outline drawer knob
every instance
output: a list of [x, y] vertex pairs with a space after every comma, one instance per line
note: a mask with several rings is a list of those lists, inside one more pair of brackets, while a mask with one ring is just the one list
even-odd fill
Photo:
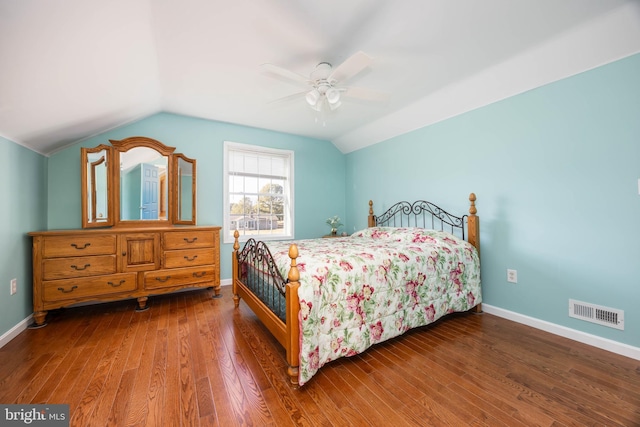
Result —
[[90, 243], [84, 243], [84, 246], [83, 244], [81, 248], [78, 244], [72, 243], [71, 246], [79, 250], [82, 250], [86, 248], [92, 244]]
[[169, 280], [171, 276], [167, 276], [163, 278], [157, 277], [154, 279], [156, 280], [163, 283], [168, 281]]
[[193, 277], [200, 278], [200, 277], [204, 277], [206, 274], [206, 272], [194, 272], [193, 275]]
[[111, 286], [114, 287], [118, 287], [122, 285], [124, 282], [125, 284], [125, 280], [120, 280], [118, 284], [116, 284], [110, 281], [106, 282]]
[[197, 237], [195, 237], [192, 239], [186, 238], [185, 236], [184, 240], [185, 242], [190, 243], [195, 243], [193, 242], [197, 241]]
[[71, 265], [71, 269], [72, 268], [78, 271], [86, 270], [89, 266], [90, 268], [90, 264], [86, 264], [82, 267], [79, 267], [75, 265]]
[[69, 293], [73, 292], [73, 290], [77, 288], [77, 285], [73, 285], [69, 290], [65, 290], [65, 289], [61, 287], [57, 288], [57, 289], [63, 293]]
[[193, 261], [199, 256], [195, 255], [192, 257], [184, 256], [184, 259], [188, 261]]

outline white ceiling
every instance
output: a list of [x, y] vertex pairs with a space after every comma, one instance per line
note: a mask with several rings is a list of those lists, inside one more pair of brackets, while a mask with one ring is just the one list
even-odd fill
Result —
[[[634, 0], [235, 0], [0, 0], [0, 136], [45, 154], [117, 126], [163, 111], [330, 140], [345, 153], [570, 75], [640, 52], [640, 1]], [[325, 61], [337, 66], [358, 50], [374, 58], [373, 65], [346, 83], [391, 93], [387, 102], [344, 101], [341, 107], [321, 121], [301, 97], [289, 102], [269, 102], [302, 90], [300, 86], [265, 73], [259, 66], [267, 62], [308, 76], [317, 63]]]

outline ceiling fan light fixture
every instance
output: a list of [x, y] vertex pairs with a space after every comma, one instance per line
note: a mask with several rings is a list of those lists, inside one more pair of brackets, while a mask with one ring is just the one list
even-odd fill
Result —
[[340, 91], [335, 88], [331, 87], [326, 91], [325, 95], [327, 99], [327, 100], [332, 106], [340, 103]]
[[308, 104], [313, 107], [317, 105], [320, 98], [320, 94], [318, 90], [314, 88], [305, 95], [305, 98]]

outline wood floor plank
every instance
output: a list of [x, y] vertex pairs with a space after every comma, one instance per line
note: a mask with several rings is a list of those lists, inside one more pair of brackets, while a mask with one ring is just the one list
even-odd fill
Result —
[[265, 400], [277, 425], [323, 425], [332, 425], [313, 400], [309, 398], [306, 392], [307, 388], [301, 390], [290, 384], [286, 374], [283, 361], [284, 355], [284, 350], [263, 326], [256, 323], [256, 318], [250, 313], [245, 312], [242, 316], [233, 314], [233, 322], [239, 325], [239, 331], [245, 338], [257, 364], [252, 370], [260, 368], [273, 387], [261, 389]]
[[230, 333], [223, 335], [228, 339], [227, 346], [234, 349], [234, 360], [236, 371], [241, 378], [246, 390], [250, 392], [246, 394], [253, 413], [260, 424], [266, 425], [274, 422], [278, 417], [274, 418], [273, 412], [282, 412], [281, 404], [269, 406], [264, 397], [264, 391], [271, 389], [271, 384], [251, 350], [246, 338], [242, 333], [239, 322], [226, 322], [226, 327]]
[[[129, 400], [130, 400], [127, 410], [126, 421], [126, 426], [144, 425], [149, 411], [148, 391], [153, 369], [152, 363], [154, 358], [157, 339], [157, 315], [157, 311], [148, 311], [143, 314], [150, 313], [146, 316], [148, 319], [138, 331], [139, 340], [137, 340], [137, 345], [133, 348], [129, 358], [127, 367], [130, 367], [136, 371], [136, 376]], [[140, 357], [136, 362], [131, 360], [133, 357]]]
[[486, 314], [448, 316], [440, 321], [375, 346], [359, 355], [328, 363], [305, 385], [297, 388], [288, 381], [284, 350], [243, 302], [235, 309], [229, 287], [222, 287], [222, 298], [213, 300], [211, 290], [197, 290], [150, 298], [146, 312], [134, 312], [135, 300], [56, 310], [49, 314], [46, 328], [26, 330], [0, 349], [0, 401], [12, 403], [70, 403], [71, 426], [242, 426], [246, 425], [285, 426], [469, 426], [550, 427], [593, 425], [620, 426], [640, 426], [640, 362]]
[[[95, 362], [94, 363], [85, 365], [83, 373], [84, 377], [80, 377], [77, 382], [77, 388], [70, 393], [65, 400], [70, 406], [71, 417], [70, 422], [76, 425], [86, 425], [99, 400], [99, 398], [105, 385], [108, 374], [112, 367], [120, 344], [119, 336], [113, 334], [109, 338], [105, 339], [100, 338], [95, 340], [95, 357], [91, 359]], [[110, 329], [118, 329], [121, 322], [128, 321], [128, 316], [122, 311], [118, 311], [111, 323], [106, 327]], [[75, 395], [73, 398], [71, 393]]]
[[86, 425], [94, 425], [103, 420], [107, 419], [115, 402], [116, 397], [123, 375], [125, 365], [134, 344], [134, 340], [137, 330], [140, 326], [140, 317], [132, 310], [128, 310], [126, 315], [117, 330], [113, 331], [115, 336], [119, 337], [120, 341], [113, 359], [113, 363], [105, 381], [105, 385], [98, 399], [98, 402]]
[[205, 293], [201, 298], [201, 309], [196, 311], [196, 316], [200, 327], [197, 339], [200, 340], [203, 352], [206, 356], [206, 366], [207, 378], [211, 392], [212, 403], [215, 416], [206, 417], [207, 423], [213, 417], [218, 425], [231, 426], [237, 425], [236, 420], [228, 403], [228, 397], [224, 383], [223, 376], [218, 363], [218, 358], [214, 342], [217, 338], [214, 331], [211, 330], [207, 317], [207, 313], [221, 311], [221, 300], [212, 300], [209, 293]]
[[229, 334], [228, 330], [224, 325], [224, 321], [217, 317], [211, 317], [209, 320], [209, 326], [212, 330], [215, 337], [214, 342], [214, 347], [218, 358], [218, 362], [222, 375], [223, 382], [235, 421], [238, 425], [252, 425], [254, 422], [250, 412], [245, 391], [240, 378], [235, 370], [235, 366], [233, 362], [233, 347], [227, 347], [225, 334]]
[[182, 421], [181, 417], [179, 387], [180, 389], [179, 368], [179, 349], [178, 326], [179, 322], [178, 313], [178, 301], [181, 295], [176, 298], [168, 300], [164, 299], [157, 299], [157, 304], [161, 302], [167, 304], [167, 310], [166, 319], [159, 321], [159, 325], [166, 321], [163, 326], [166, 328], [167, 351], [164, 398], [164, 417], [167, 419], [178, 420]]
[[131, 400], [132, 392], [134, 388], [137, 373], [135, 369], [132, 369], [125, 371], [120, 379], [113, 405], [106, 420], [100, 419], [94, 421], [93, 425], [98, 426], [103, 424], [110, 427], [118, 427], [127, 425], [126, 421], [128, 410]]

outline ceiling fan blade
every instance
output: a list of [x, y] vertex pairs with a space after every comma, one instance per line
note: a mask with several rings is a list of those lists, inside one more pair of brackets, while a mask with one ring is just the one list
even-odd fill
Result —
[[340, 82], [344, 82], [357, 74], [367, 67], [372, 63], [373, 59], [360, 50], [354, 54], [333, 70], [328, 79], [330, 81], [332, 80]]
[[292, 81], [306, 85], [308, 85], [310, 82], [309, 78], [297, 73], [269, 63], [265, 63], [260, 66], [264, 71], [278, 75]]
[[277, 103], [286, 102], [298, 99], [304, 99], [305, 94], [306, 95], [307, 91], [302, 91], [304, 92], [300, 92], [289, 95], [269, 101], [268, 104], [272, 104]]
[[354, 98], [369, 101], [387, 101], [391, 95], [388, 93], [370, 89], [366, 88], [349, 86], [350, 87], [341, 88], [342, 95], [345, 97]]

